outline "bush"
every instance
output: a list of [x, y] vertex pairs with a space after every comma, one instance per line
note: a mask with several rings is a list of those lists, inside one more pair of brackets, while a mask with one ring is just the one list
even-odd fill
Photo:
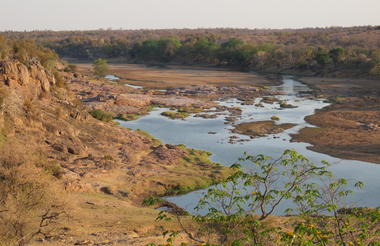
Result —
[[55, 70], [53, 73], [54, 76], [56, 81], [56, 86], [58, 86], [60, 88], [64, 88], [66, 86], [66, 82], [65, 82], [63, 77], [62, 76], [59, 71]]
[[105, 111], [98, 109], [96, 109], [89, 112], [94, 118], [95, 118], [104, 122], [109, 122], [113, 119], [113, 115], [111, 113], [103, 112]]
[[108, 70], [108, 65], [106, 60], [102, 59], [98, 58], [100, 59], [96, 59], [93, 63], [93, 70], [95, 75], [100, 77], [104, 77], [106, 74]]
[[63, 176], [64, 172], [60, 165], [56, 162], [51, 162], [49, 163], [45, 163], [45, 164], [41, 166], [48, 174], [53, 176], [59, 179]]

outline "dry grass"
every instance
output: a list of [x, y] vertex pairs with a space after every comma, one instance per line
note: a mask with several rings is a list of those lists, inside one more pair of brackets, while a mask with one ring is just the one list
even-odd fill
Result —
[[[359, 160], [377, 163], [380, 163], [380, 131], [379, 127], [380, 117], [380, 84], [378, 80], [359, 79], [323, 78], [302, 78], [302, 81], [317, 89], [319, 93], [325, 97], [329, 98], [333, 105], [318, 111], [313, 115], [306, 117], [306, 121], [321, 128], [318, 129], [312, 128], [304, 128], [297, 134], [293, 136], [295, 141], [306, 142], [310, 143], [314, 146], [308, 147], [312, 150], [328, 154], [339, 158]], [[370, 126], [374, 126], [372, 130]]]
[[60, 186], [56, 183], [55, 179], [51, 176], [42, 168], [36, 166], [37, 163], [41, 165], [42, 160], [24, 152], [25, 150], [24, 146], [15, 141], [1, 146], [0, 151], [0, 188], [1, 192], [0, 199], [0, 236], [1, 240], [0, 245], [24, 245], [33, 239], [40, 236], [49, 237], [57, 233], [60, 229], [57, 225], [64, 214], [66, 214], [65, 209], [64, 195]]
[[[126, 83], [151, 88], [163, 88], [180, 87], [194, 85], [234, 86], [245, 85], [259, 86], [266, 85], [271, 85], [270, 81], [263, 77], [252, 73], [247, 73], [232, 71], [227, 71], [220, 69], [209, 69], [198, 67], [174, 66], [169, 66], [164, 68], [148, 67], [143, 65], [123, 64], [111, 64], [109, 67], [109, 73], [117, 76], [123, 79]], [[78, 70], [87, 73], [91, 73], [91, 64], [77, 64]]]

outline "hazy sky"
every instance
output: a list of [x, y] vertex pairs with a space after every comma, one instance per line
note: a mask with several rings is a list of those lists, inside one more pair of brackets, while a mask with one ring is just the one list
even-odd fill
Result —
[[59, 30], [113, 28], [133, 29], [148, 28], [152, 29], [163, 28], [231, 27], [254, 28], [284, 28], [340, 26], [369, 25], [380, 25], [380, 0], [0, 0], [0, 30]]

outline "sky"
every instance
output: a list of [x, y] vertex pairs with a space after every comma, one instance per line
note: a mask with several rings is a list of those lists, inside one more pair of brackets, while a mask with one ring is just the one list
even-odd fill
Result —
[[106, 29], [153, 29], [176, 28], [210, 28], [221, 27], [244, 28], [292, 28], [315, 27], [380, 25], [380, 0], [0, 0], [0, 30], [15, 30], [19, 31], [42, 30], [83, 30]]

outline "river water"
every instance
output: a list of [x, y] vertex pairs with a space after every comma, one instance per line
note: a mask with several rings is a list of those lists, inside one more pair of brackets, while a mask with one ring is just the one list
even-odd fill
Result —
[[[106, 75], [105, 78], [111, 81], [119, 81], [120, 79], [120, 78], [114, 75], [110, 74], [108, 75]], [[134, 85], [126, 83], [124, 83], [125, 86], [130, 87], [136, 89], [141, 89], [144, 87], [140, 86]]]
[[[253, 139], [243, 135], [231, 133], [231, 126], [224, 124], [225, 120], [223, 115], [213, 119], [204, 119], [191, 116], [185, 120], [172, 120], [160, 115], [165, 109], [158, 109], [135, 121], [120, 122], [122, 126], [133, 129], [141, 129], [146, 131], [168, 144], [184, 144], [189, 147], [206, 150], [214, 154], [210, 158], [214, 161], [228, 166], [234, 163], [246, 152], [253, 155], [264, 154], [277, 158], [287, 149], [293, 149], [305, 156], [315, 163], [319, 163], [323, 160], [330, 162], [329, 170], [338, 178], [343, 177], [353, 182], [358, 181], [363, 181], [365, 185], [363, 189], [356, 191], [347, 202], [352, 206], [362, 206], [375, 207], [380, 206], [380, 165], [366, 162], [340, 159], [306, 149], [310, 144], [291, 142], [289, 134], [294, 133], [307, 126], [311, 126], [303, 120], [305, 116], [313, 114], [316, 109], [320, 109], [328, 105], [325, 101], [298, 96], [300, 92], [311, 91], [307, 86], [289, 77], [284, 77], [282, 86], [274, 86], [273, 89], [282, 92], [282, 95], [275, 96], [298, 108], [280, 109], [278, 103], [271, 104], [263, 103], [263, 107], [257, 107], [253, 105], [240, 105], [239, 101], [235, 99], [219, 102], [221, 105], [232, 106], [239, 106], [242, 110], [242, 117], [238, 122], [270, 120], [275, 115], [280, 117], [279, 123], [295, 123], [296, 126], [282, 133]], [[205, 190], [199, 190], [187, 194], [173, 197], [165, 198], [190, 212], [195, 213], [194, 208]], [[236, 136], [247, 141], [230, 144], [228, 140], [232, 136]], [[274, 213], [281, 216], [285, 208], [290, 205], [286, 203]], [[207, 134], [211, 131], [217, 134]]]

